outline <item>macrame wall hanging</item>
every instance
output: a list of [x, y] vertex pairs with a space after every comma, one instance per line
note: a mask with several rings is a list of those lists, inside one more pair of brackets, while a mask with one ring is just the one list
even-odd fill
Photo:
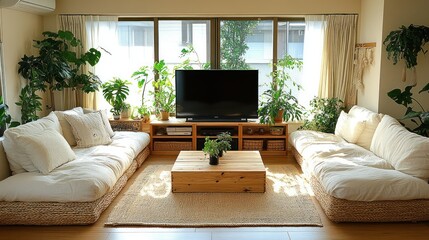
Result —
[[364, 43], [360, 44], [356, 44], [354, 55], [354, 66], [353, 77], [354, 85], [355, 83], [357, 89], [361, 91], [364, 89], [363, 76], [365, 69], [369, 66], [373, 64], [374, 58], [374, 49], [376, 45], [376, 43]]

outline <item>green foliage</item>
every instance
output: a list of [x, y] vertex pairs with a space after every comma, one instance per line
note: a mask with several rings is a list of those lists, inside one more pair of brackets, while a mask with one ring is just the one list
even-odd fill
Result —
[[226, 152], [231, 149], [231, 144], [232, 138], [230, 133], [228, 132], [223, 132], [218, 135], [216, 140], [218, 143], [218, 145], [220, 152]]
[[126, 104], [125, 101], [129, 93], [129, 89], [128, 85], [131, 83], [126, 80], [123, 80], [119, 78], [115, 78], [107, 82], [103, 83], [102, 87], [103, 89], [103, 96], [108, 103], [112, 106], [111, 112], [115, 115], [120, 115], [122, 111], [126, 109], [126, 108], [130, 106]]
[[334, 133], [336, 124], [341, 111], [344, 109], [342, 100], [337, 98], [320, 98], [316, 97], [310, 101], [310, 105], [311, 109], [309, 110], [307, 114], [310, 119], [304, 120], [304, 124], [298, 129], [319, 131], [329, 133]]
[[11, 117], [8, 112], [8, 106], [4, 103], [3, 98], [0, 94], [0, 128], [2, 129], [6, 129], [7, 125], [11, 122]]
[[287, 71], [289, 69], [293, 69], [297, 68], [301, 71], [303, 63], [299, 60], [295, 59], [288, 55], [285, 56], [285, 57], [279, 60], [274, 71], [269, 74], [273, 80], [269, 85], [269, 89], [263, 92], [260, 101], [260, 106], [258, 110], [259, 119], [261, 123], [270, 124], [275, 124], [275, 118], [280, 110], [283, 110], [283, 118], [285, 121], [294, 120], [301, 120], [303, 112], [302, 106], [298, 104], [298, 101], [296, 97], [292, 95], [292, 89], [295, 88], [300, 91], [303, 88], [292, 79]]
[[154, 102], [154, 107], [156, 112], [159, 113], [162, 111], [172, 113], [175, 109], [175, 93], [170, 77], [173, 75], [169, 73], [168, 68], [163, 60], [155, 63], [153, 70], [156, 77], [157, 75], [157, 80], [152, 82], [154, 89], [151, 93], [154, 97], [155, 101]]
[[[36, 111], [41, 111], [41, 98], [37, 97], [36, 91], [51, 91], [51, 106], [55, 111], [55, 106], [52, 91], [66, 88], [79, 89], [86, 93], [97, 91], [101, 83], [98, 77], [92, 73], [87, 74], [83, 73], [83, 66], [88, 64], [92, 66], [96, 65], [100, 59], [101, 53], [97, 50], [92, 48], [85, 52], [82, 51], [83, 47], [80, 40], [74, 37], [72, 33], [68, 31], [60, 31], [56, 33], [52, 32], [43, 32], [44, 40], [34, 40], [34, 47], [40, 51], [37, 56], [24, 56], [19, 63], [18, 73], [27, 80], [28, 87], [21, 91], [20, 100], [16, 105], [21, 106], [22, 119], [21, 117], [22, 124], [37, 119]], [[78, 51], [83, 52], [82, 54], [78, 55]]]
[[218, 156], [220, 152], [219, 146], [219, 142], [215, 139], [213, 139], [213, 140], [208, 137], [206, 137], [203, 149], [202, 149], [205, 154], [205, 155], [214, 156]]
[[211, 68], [210, 63], [202, 63], [200, 59], [198, 54], [194, 48], [191, 44], [184, 48], [182, 49], [179, 57], [183, 59], [184, 57], [185, 59], [182, 63], [175, 67], [175, 69], [193, 70], [192, 63], [194, 63], [198, 64], [200, 70], [201, 69], [209, 69]]
[[[406, 107], [406, 111], [404, 115], [403, 120], [408, 119], [418, 126], [409, 130], [423, 136], [429, 137], [429, 112], [424, 109], [420, 102], [415, 99], [411, 91], [414, 86], [407, 86], [403, 92], [399, 89], [395, 89], [387, 93], [388, 96], [398, 104], [402, 105]], [[425, 92], [429, 93], [429, 82], [419, 92], [419, 94]], [[412, 107], [414, 102], [419, 106], [420, 110], [416, 110]]]
[[409, 27], [401, 26], [399, 30], [394, 31], [390, 32], [386, 38], [383, 43], [386, 47], [387, 55], [388, 59], [392, 59], [395, 66], [399, 60], [404, 59], [406, 64], [406, 68], [411, 68], [417, 66], [417, 56], [419, 52], [423, 52], [424, 54], [428, 51], [424, 51], [423, 47], [429, 40], [429, 28], [425, 26], [420, 26], [411, 24]]
[[247, 21], [239, 20], [228, 20], [226, 21], [222, 21], [220, 37], [221, 36], [220, 43], [221, 41], [221, 69], [230, 69], [234, 70], [239, 69], [250, 69], [250, 66], [246, 62], [244, 56], [249, 47], [246, 42], [246, 39], [249, 34], [253, 32], [259, 21], [251, 20]]

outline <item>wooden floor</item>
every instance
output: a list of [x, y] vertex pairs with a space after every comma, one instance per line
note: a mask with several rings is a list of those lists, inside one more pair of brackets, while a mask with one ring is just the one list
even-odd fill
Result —
[[[124, 228], [104, 227], [104, 223], [113, 206], [117, 203], [121, 197], [121, 193], [93, 226], [50, 226], [46, 227], [30, 226], [0, 226], [0, 240], [29, 240], [33, 239], [56, 240], [148, 240], [156, 239], [157, 240], [174, 240], [178, 239], [189, 240], [257, 240], [261, 239], [278, 240], [308, 240], [312, 239], [317, 240], [331, 239], [346, 240], [351, 239], [380, 240], [387, 239], [392, 240], [399, 239], [401, 240], [408, 239], [412, 240], [429, 239], [429, 222], [419, 223], [394, 223], [372, 224], [338, 224], [330, 222], [326, 217], [315, 199], [313, 199], [320, 213], [324, 227], [271, 227], [237, 228], [144, 228], [140, 227]], [[122, 192], [123, 193], [136, 177], [147, 165], [154, 164], [173, 164], [175, 157], [150, 157], [138, 171], [134, 175]], [[275, 164], [295, 163], [292, 157], [265, 157], [263, 160], [266, 165]]]

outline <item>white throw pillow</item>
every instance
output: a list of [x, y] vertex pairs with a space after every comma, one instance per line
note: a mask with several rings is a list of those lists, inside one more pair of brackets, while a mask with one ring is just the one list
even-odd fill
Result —
[[66, 114], [65, 115], [66, 120], [68, 121], [72, 128], [75, 139], [78, 147], [82, 148], [89, 147], [97, 145], [103, 145], [110, 144], [112, 141], [106, 129], [101, 116], [101, 112], [95, 112], [82, 115]]
[[48, 174], [50, 172], [54, 169], [63, 164], [76, 158], [75, 154], [72, 150], [70, 146], [62, 135], [53, 129], [48, 128], [43, 131], [39, 132], [35, 134], [31, 135], [20, 136], [20, 141], [23, 145], [25, 153], [29, 156], [31, 156], [31, 160], [37, 170], [44, 174]]
[[356, 144], [369, 150], [371, 145], [372, 139], [375, 131], [383, 116], [383, 114], [379, 114], [371, 111], [363, 107], [361, 107], [356, 105], [352, 107], [348, 113], [348, 115], [353, 117], [361, 121], [365, 121], [365, 127], [360, 136], [356, 142]]
[[68, 122], [65, 118], [65, 114], [83, 115], [84, 113], [82, 108], [81, 107], [77, 107], [70, 110], [62, 111], [55, 111], [56, 116], [57, 116], [62, 128], [63, 135], [66, 140], [69, 144], [70, 146], [74, 146], [76, 145], [76, 141], [73, 134], [72, 128]]
[[22, 173], [27, 171], [31, 172], [38, 171], [31, 160], [32, 156], [25, 153], [24, 148], [25, 145], [23, 143], [20, 139], [21, 136], [32, 135], [36, 135], [48, 129], [55, 129], [58, 133], [62, 134], [61, 127], [59, 121], [53, 111], [48, 116], [29, 123], [24, 124], [17, 127], [7, 129], [4, 134], [4, 139], [3, 144], [12, 174]]
[[84, 114], [86, 114], [96, 112], [100, 112], [101, 116], [107, 132], [108, 132], [110, 137], [112, 137], [114, 136], [114, 132], [110, 124], [106, 108], [105, 110], [101, 110], [97, 111], [85, 108], [83, 110]]
[[378, 126], [374, 134], [373, 140], [371, 144], [371, 151], [375, 153], [378, 156], [386, 160], [397, 170], [402, 172], [425, 180], [429, 179], [429, 138], [418, 135], [414, 133], [410, 132], [391, 116], [385, 115]]
[[356, 142], [362, 133], [362, 132], [365, 127], [365, 122], [352, 117], [343, 111], [342, 111], [339, 118], [338, 119], [337, 124], [335, 130], [335, 135], [341, 136], [343, 138], [347, 141], [351, 143], [356, 143]]

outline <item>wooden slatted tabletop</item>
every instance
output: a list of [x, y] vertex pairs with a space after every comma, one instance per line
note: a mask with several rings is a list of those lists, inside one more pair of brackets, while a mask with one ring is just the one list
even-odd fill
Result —
[[257, 151], [228, 151], [224, 156], [219, 159], [219, 165], [210, 165], [208, 159], [202, 151], [181, 151], [176, 160], [171, 172], [172, 182], [172, 191], [175, 192], [265, 192], [266, 171], [259, 152]]

